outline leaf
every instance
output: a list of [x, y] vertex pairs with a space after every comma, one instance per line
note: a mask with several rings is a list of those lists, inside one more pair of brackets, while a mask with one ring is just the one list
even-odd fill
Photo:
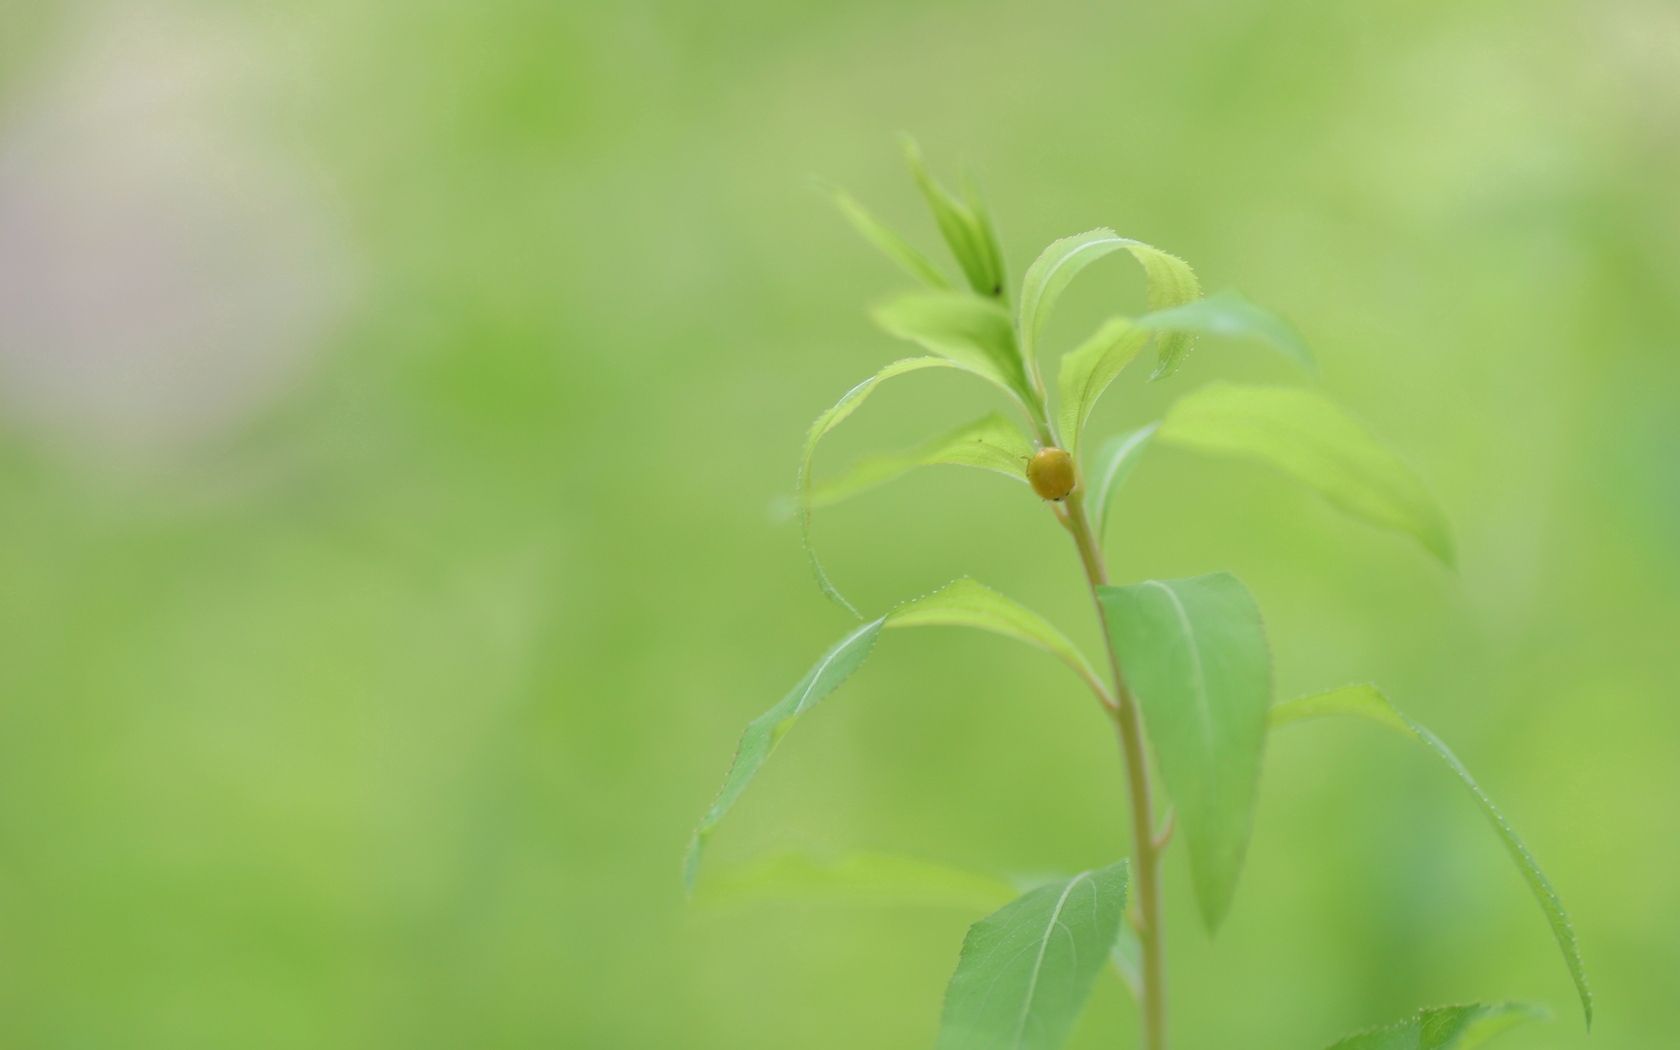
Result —
[[1544, 914], [1575, 985], [1589, 1029], [1592, 1021], [1593, 1002], [1573, 927], [1562, 902], [1525, 842], [1455, 754], [1433, 733], [1398, 710], [1379, 689], [1369, 684], [1357, 684], [1281, 703], [1271, 710], [1270, 724], [1274, 728], [1307, 719], [1332, 715], [1346, 715], [1364, 718], [1418, 742], [1445, 764], [1466, 786], [1494, 828]]
[[972, 180], [965, 176], [962, 182], [965, 201], [973, 217], [992, 280], [990, 295], [1001, 300], [1005, 291], [1006, 275], [1000, 241], [982, 195]]
[[860, 625], [829, 650], [780, 701], [749, 723], [741, 738], [733, 761], [720, 790], [693, 834], [684, 862], [684, 883], [692, 891], [704, 844], [756, 775], [780, 740], [801, 716], [846, 680], [867, 658], [886, 622], [886, 616]]
[[947, 987], [938, 1042], [938, 1050], [1052, 1050], [1064, 1043], [1117, 939], [1129, 884], [1125, 861], [1035, 889], [970, 928], [955, 971]]
[[[1020, 309], [1023, 357], [1031, 370], [1036, 368], [1036, 347], [1056, 301], [1078, 273], [1097, 260], [1120, 249], [1129, 251], [1146, 272], [1148, 310], [1158, 311], [1188, 303], [1200, 297], [1200, 287], [1192, 269], [1184, 261], [1140, 241], [1121, 237], [1106, 226], [1060, 239], [1048, 246], [1028, 269], [1023, 279]], [[1158, 378], [1173, 371], [1191, 346], [1193, 335], [1171, 332], [1164, 334], [1157, 347], [1158, 363], [1152, 378]]]
[[866, 240], [912, 277], [931, 287], [942, 289], [950, 287], [948, 281], [924, 255], [895, 231], [885, 225], [855, 199], [843, 191], [835, 190], [833, 194], [834, 201], [851, 226]]
[[692, 891], [704, 844], [762, 766], [776, 746], [802, 715], [842, 684], [866, 659], [883, 629], [936, 626], [966, 626], [1013, 638], [1057, 657], [1093, 688], [1101, 692], [1099, 681], [1081, 654], [1063, 634], [1036, 613], [965, 576], [923, 596], [901, 603], [886, 615], [859, 626], [828, 651], [784, 698], [748, 724], [719, 793], [694, 832], [684, 862], [684, 885]]
[[1295, 328], [1284, 319], [1254, 304], [1234, 290], [1227, 289], [1208, 297], [1147, 314], [1136, 322], [1138, 327], [1151, 331], [1212, 335], [1255, 339], [1277, 351], [1309, 374], [1317, 373], [1317, 365], [1309, 349]]
[[1152, 423], [1136, 430], [1110, 438], [1098, 450], [1095, 467], [1091, 473], [1090, 505], [1094, 507], [1098, 516], [1097, 537], [1100, 543], [1105, 534], [1112, 505], [1116, 495], [1139, 461], [1158, 427], [1159, 423]]
[[815, 486], [810, 499], [814, 507], [827, 506], [886, 483], [918, 467], [938, 465], [959, 465], [994, 471], [1025, 484], [1024, 462], [1032, 456], [1033, 448], [1016, 425], [1001, 414], [992, 413], [957, 430], [912, 449], [863, 460], [839, 477]]
[[1037, 613], [968, 577], [962, 577], [927, 595], [899, 606], [887, 617], [891, 627], [933, 626], [966, 626], [1013, 638], [1055, 656], [1100, 693], [1100, 680], [1083, 656], [1066, 636]]
[[846, 903], [948, 907], [985, 912], [1001, 907], [1018, 892], [1009, 882], [987, 875], [914, 858], [860, 851], [825, 860], [798, 853], [778, 853], [709, 880], [699, 899], [714, 904], [746, 899], [826, 900]]
[[1177, 809], [1178, 822], [1188, 842], [1193, 881], [1201, 914], [1210, 930], [1218, 927], [1229, 907], [1249, 839], [1271, 693], [1270, 659], [1258, 608], [1242, 582], [1226, 572], [1191, 578], [1098, 588], [1106, 627], [1129, 687], [1141, 707], [1165, 787]]
[[996, 267], [992, 254], [994, 241], [987, 226], [973, 210], [948, 192], [928, 173], [918, 145], [907, 137], [904, 144], [907, 163], [934, 216], [936, 224], [974, 292], [989, 298], [998, 296], [1002, 289], [1002, 272]]
[[1217, 383], [1193, 392], [1171, 407], [1158, 433], [1158, 440], [1204, 452], [1254, 460], [1276, 467], [1314, 490], [1339, 509], [1376, 526], [1410, 535], [1449, 567], [1454, 561], [1452, 538], [1444, 515], [1414, 470], [1377, 442], [1362, 425], [1324, 396], [1310, 390]]
[[1148, 341], [1150, 335], [1125, 318], [1114, 318], [1106, 322], [1085, 342], [1065, 356], [1061, 364], [1058, 377], [1059, 395], [1057, 421], [1058, 431], [1070, 452], [1076, 452], [1083, 429], [1091, 411], [1104, 390], [1137, 355]]
[[942, 357], [904, 358], [887, 365], [846, 392], [841, 398], [814, 421], [807, 435], [796, 480], [802, 543], [819, 586], [824, 594], [860, 619], [862, 615], [831, 582], [816, 553], [811, 534], [813, 511], [811, 467], [816, 448], [826, 434], [852, 414], [880, 383], [897, 376], [932, 367], [963, 368], [959, 364]]
[[1546, 1012], [1530, 1004], [1516, 1003], [1474, 1004], [1424, 1009], [1406, 1020], [1344, 1038], [1326, 1050], [1475, 1050], [1497, 1036], [1527, 1021], [1545, 1019]]
[[1016, 346], [1013, 327], [1008, 313], [996, 302], [958, 291], [924, 291], [905, 294], [874, 309], [872, 317], [890, 335], [916, 343], [927, 350], [987, 378], [1024, 403], [1034, 400]]

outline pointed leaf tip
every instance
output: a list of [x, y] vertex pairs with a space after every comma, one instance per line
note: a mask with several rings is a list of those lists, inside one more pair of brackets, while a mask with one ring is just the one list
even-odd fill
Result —
[[902, 137], [906, 161], [948, 247], [975, 293], [983, 297], [996, 298], [1001, 291], [1002, 283], [1001, 259], [997, 255], [996, 236], [983, 212], [959, 200], [934, 179], [928, 171], [921, 151], [915, 140], [907, 135]]

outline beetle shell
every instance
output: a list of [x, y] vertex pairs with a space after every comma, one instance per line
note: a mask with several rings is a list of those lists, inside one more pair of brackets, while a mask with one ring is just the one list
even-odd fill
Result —
[[1027, 478], [1035, 493], [1045, 500], [1060, 501], [1072, 492], [1076, 483], [1076, 474], [1074, 462], [1070, 454], [1061, 448], [1047, 447], [1038, 451], [1029, 462], [1026, 470]]

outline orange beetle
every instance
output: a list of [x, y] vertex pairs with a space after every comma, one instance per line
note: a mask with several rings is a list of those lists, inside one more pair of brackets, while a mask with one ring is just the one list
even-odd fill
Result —
[[1029, 482], [1035, 493], [1045, 500], [1060, 501], [1072, 492], [1076, 484], [1076, 471], [1073, 459], [1067, 451], [1056, 447], [1047, 447], [1039, 450], [1027, 464], [1026, 473]]

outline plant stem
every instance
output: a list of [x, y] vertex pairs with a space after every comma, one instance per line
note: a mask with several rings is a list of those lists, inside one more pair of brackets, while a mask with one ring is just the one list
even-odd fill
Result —
[[1082, 490], [1075, 489], [1057, 510], [1057, 516], [1075, 541], [1098, 617], [1113, 676], [1113, 706], [1107, 708], [1117, 727], [1128, 786], [1133, 842], [1136, 923], [1141, 955], [1139, 996], [1144, 1050], [1165, 1050], [1167, 1013], [1164, 960], [1164, 937], [1160, 890], [1160, 853], [1166, 842], [1155, 834], [1151, 785], [1145, 755], [1143, 729], [1137, 705], [1127, 685], [1108, 630], [1106, 613], [1098, 597], [1097, 587], [1108, 584], [1107, 569], [1084, 507]]

